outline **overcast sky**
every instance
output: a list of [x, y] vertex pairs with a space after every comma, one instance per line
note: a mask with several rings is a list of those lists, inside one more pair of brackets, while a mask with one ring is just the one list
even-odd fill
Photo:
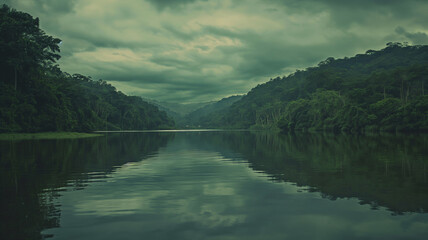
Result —
[[369, 49], [382, 49], [387, 42], [398, 41], [413, 44], [428, 44], [428, 0], [235, 0], [36, 0], [2, 0], [14, 8], [40, 18], [41, 26], [48, 34], [62, 39], [60, 67], [63, 71], [91, 76], [95, 79], [104, 79], [125, 93], [163, 101], [182, 102], [198, 102], [216, 100], [232, 95], [245, 93], [257, 85], [277, 76], [283, 76], [300, 69], [315, 65], [330, 56], [337, 58], [363, 53]]

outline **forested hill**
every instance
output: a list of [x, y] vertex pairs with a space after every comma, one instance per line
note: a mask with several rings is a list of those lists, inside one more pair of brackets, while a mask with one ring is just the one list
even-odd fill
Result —
[[221, 116], [221, 112], [225, 111], [227, 109], [234, 103], [240, 100], [244, 96], [240, 95], [236, 95], [234, 96], [226, 97], [217, 102], [211, 103], [185, 115], [183, 122], [187, 128], [199, 128], [203, 126], [205, 128], [209, 128], [216, 127], [206, 123], [216, 122], [215, 117]]
[[399, 43], [388, 43], [386, 48], [377, 51], [369, 50], [364, 54], [359, 54], [353, 57], [340, 59], [329, 58], [319, 63], [317, 67], [310, 67], [303, 71], [298, 71], [286, 77], [273, 79], [256, 87], [219, 116], [211, 117], [212, 121], [205, 124], [234, 128], [279, 128], [285, 131], [292, 130], [319, 130], [352, 131], [378, 130], [385, 131], [428, 131], [428, 102], [427, 89], [428, 67], [428, 46], [411, 46]]
[[59, 44], [61, 40], [47, 35], [39, 27], [39, 19], [28, 14], [11, 9], [4, 4], [0, 9], [0, 132], [81, 131], [133, 129], [148, 129], [171, 128], [175, 123], [163, 112], [159, 111], [157, 107], [144, 101], [138, 97], [127, 96], [102, 80], [95, 81], [88, 77], [78, 74], [71, 75], [61, 71], [55, 63], [60, 58], [59, 51]]

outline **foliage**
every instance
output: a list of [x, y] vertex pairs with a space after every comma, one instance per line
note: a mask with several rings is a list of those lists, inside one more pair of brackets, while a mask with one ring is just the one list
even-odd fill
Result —
[[140, 98], [127, 96], [102, 80], [95, 81], [88, 77], [78, 74], [71, 75], [61, 71], [55, 63], [60, 57], [58, 53], [60, 40], [47, 35], [39, 28], [39, 20], [26, 13], [20, 12], [3, 5], [0, 10], [0, 73], [1, 77], [0, 82], [0, 132], [30, 132], [53, 131], [72, 131], [85, 132], [97, 130], [144, 129], [171, 128], [174, 122], [156, 107], [144, 101]]
[[328, 58], [316, 67], [310, 67], [303, 71], [299, 70], [286, 77], [273, 79], [252, 89], [249, 93], [226, 110], [216, 116], [212, 115], [207, 117], [213, 126], [237, 128], [247, 128], [257, 126], [277, 126], [283, 131], [294, 130], [365, 131], [370, 130], [393, 131], [428, 131], [427, 95], [428, 57], [428, 46], [413, 46], [397, 43], [388, 43], [387, 47], [378, 51], [370, 50], [363, 54], [358, 54], [353, 57], [340, 59]]
[[66, 132], [44, 132], [42, 133], [1, 133], [0, 136], [0, 141], [6, 141], [4, 140], [11, 141], [28, 140], [41, 139], [69, 139], [80, 138], [97, 137], [102, 136], [102, 134], [96, 133], [88, 133]]

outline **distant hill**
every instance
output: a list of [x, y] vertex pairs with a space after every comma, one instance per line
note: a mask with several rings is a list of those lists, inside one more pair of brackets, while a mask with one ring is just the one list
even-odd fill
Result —
[[209, 102], [195, 103], [178, 103], [164, 102], [151, 99], [145, 99], [145, 100], [158, 107], [161, 111], [165, 111], [169, 117], [170, 117], [174, 120], [176, 128], [186, 128], [187, 123], [186, 119], [186, 115], [196, 110], [204, 107], [213, 103], [216, 103], [213, 101]]
[[372, 131], [428, 131], [428, 98], [427, 94], [428, 62], [428, 46], [410, 46], [399, 43], [388, 43], [386, 48], [377, 51], [369, 50], [365, 53], [350, 58], [336, 59], [330, 57], [319, 63], [317, 67], [310, 67], [305, 70], [296, 72], [286, 77], [272, 79], [268, 82], [257, 86], [241, 99], [222, 112], [208, 117], [208, 125], [218, 127], [241, 128], [279, 128], [284, 131], [295, 130]]
[[174, 115], [178, 115], [182, 117], [200, 108], [213, 103], [216, 101], [205, 102], [199, 103], [180, 103], [164, 102], [155, 100], [145, 99], [147, 101], [157, 106], [161, 109], [171, 113]]
[[211, 122], [206, 119], [218, 115], [223, 111], [228, 108], [234, 103], [242, 98], [242, 95], [236, 95], [221, 99], [220, 101], [216, 101], [197, 103], [191, 103], [185, 104], [179, 103], [163, 102], [155, 100], [145, 99], [147, 101], [157, 106], [161, 110], [166, 112], [168, 116], [174, 119], [177, 128], [201, 128], [212, 127], [205, 122]]
[[211, 103], [204, 106], [192, 112], [188, 113], [185, 117], [184, 121], [188, 127], [196, 127], [200, 128], [201, 127], [205, 128], [208, 127], [213, 127], [206, 123], [210, 122], [210, 118], [220, 113], [231, 106], [234, 103], [240, 100], [244, 96], [240, 95], [236, 95], [225, 98], [221, 99], [220, 101]]

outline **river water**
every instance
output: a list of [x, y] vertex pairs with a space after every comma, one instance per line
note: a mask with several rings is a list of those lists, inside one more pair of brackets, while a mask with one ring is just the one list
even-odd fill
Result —
[[428, 235], [428, 135], [384, 135], [282, 134], [241, 131], [169, 131], [155, 132], [109, 133], [101, 137], [81, 139], [55, 140], [0, 141], [0, 222], [0, 239], [9, 239], [219, 239], [425, 239]]

